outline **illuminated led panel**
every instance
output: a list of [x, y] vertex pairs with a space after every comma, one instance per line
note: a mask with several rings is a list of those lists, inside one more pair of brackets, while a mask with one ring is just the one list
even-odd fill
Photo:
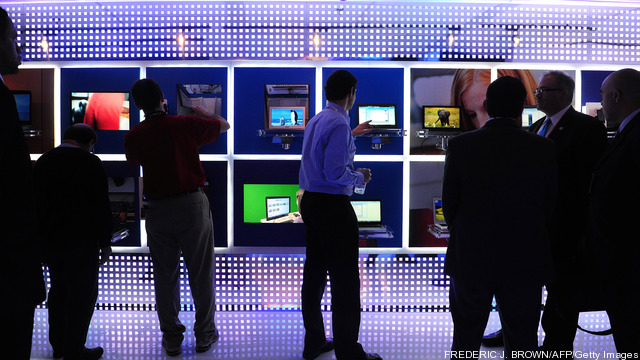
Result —
[[310, 1], [300, 2], [266, 1], [214, 1], [195, 3], [186, 1], [130, 3], [68, 3], [60, 5], [45, 3], [12, 4], [6, 7], [19, 31], [19, 41], [24, 44], [23, 58], [28, 61], [142, 60], [211, 59], [377, 59], [381, 60], [404, 59], [434, 61], [479, 61], [601, 63], [638, 63], [640, 42], [637, 25], [640, 15], [635, 9], [602, 5], [500, 4], [493, 6], [478, 3], [412, 2], [381, 1], [372, 3]]
[[[448, 296], [449, 280], [443, 274], [443, 257], [415, 255], [360, 255], [359, 262], [361, 289], [361, 302], [363, 311], [401, 312], [405, 311], [428, 312], [448, 311]], [[300, 311], [300, 293], [303, 279], [304, 255], [216, 255], [216, 275], [215, 292], [217, 309], [227, 311], [284, 310]], [[153, 286], [153, 268], [149, 254], [114, 254], [109, 262], [100, 267], [98, 309], [107, 310], [137, 310], [146, 311], [155, 309], [155, 296]], [[179, 291], [182, 310], [193, 311], [194, 307], [184, 263], [181, 258], [181, 266]], [[329, 281], [321, 304], [324, 310], [331, 310], [331, 285]], [[48, 288], [50, 282], [44, 267]]]

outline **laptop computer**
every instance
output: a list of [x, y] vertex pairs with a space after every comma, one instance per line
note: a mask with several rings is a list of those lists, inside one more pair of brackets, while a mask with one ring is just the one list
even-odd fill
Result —
[[370, 125], [375, 129], [393, 129], [397, 128], [397, 113], [395, 104], [359, 104], [357, 107], [358, 124], [371, 120]]
[[434, 227], [441, 231], [448, 231], [448, 227], [446, 222], [444, 216], [442, 205], [442, 199], [439, 197], [434, 197], [433, 200]]
[[286, 196], [280, 197], [266, 197], [266, 220], [269, 222], [273, 222], [277, 223], [284, 222], [294, 222], [289, 216], [291, 206], [290, 201], [291, 201], [290, 197]]
[[386, 232], [387, 228], [382, 225], [381, 208], [381, 200], [352, 200], [351, 204], [356, 214], [358, 221], [359, 230], [364, 233], [379, 232]]

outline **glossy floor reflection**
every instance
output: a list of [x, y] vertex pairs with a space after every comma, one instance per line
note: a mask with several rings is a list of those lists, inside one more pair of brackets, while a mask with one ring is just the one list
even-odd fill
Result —
[[[102, 346], [105, 350], [104, 360], [211, 359], [286, 360], [301, 359], [302, 342], [304, 331], [300, 311], [217, 312], [216, 319], [221, 335], [221, 340], [206, 353], [196, 354], [193, 333], [193, 312], [181, 312], [181, 318], [187, 328], [182, 355], [171, 358], [165, 355], [160, 344], [161, 335], [155, 312], [117, 311], [95, 311], [86, 346]], [[451, 340], [453, 328], [449, 312], [386, 313], [380, 312], [363, 312], [360, 339], [366, 350], [379, 353], [386, 360], [420, 360], [445, 359]], [[611, 353], [615, 351], [611, 336], [596, 336], [578, 332], [574, 349], [580, 352], [581, 358], [597, 359], [590, 352], [598, 354]], [[52, 359], [52, 351], [47, 340], [47, 310], [36, 310], [32, 359]], [[592, 330], [602, 330], [608, 327], [608, 319], [604, 313], [588, 313], [581, 316], [581, 325]], [[487, 333], [500, 327], [497, 313], [493, 312], [487, 327]], [[331, 351], [317, 359], [323, 360], [336, 359]], [[330, 315], [325, 314], [328, 332], [331, 326]], [[538, 337], [543, 338], [541, 329]], [[486, 350], [503, 350], [499, 348]]]

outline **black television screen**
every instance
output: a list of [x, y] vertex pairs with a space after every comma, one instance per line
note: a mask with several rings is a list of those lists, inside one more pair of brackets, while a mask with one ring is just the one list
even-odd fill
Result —
[[31, 91], [23, 90], [15, 90], [12, 91], [17, 107], [19, 117], [21, 125], [31, 125], [32, 121], [31, 116]]
[[96, 130], [130, 130], [130, 96], [129, 92], [71, 92], [71, 124], [80, 123], [85, 123], [91, 126]]

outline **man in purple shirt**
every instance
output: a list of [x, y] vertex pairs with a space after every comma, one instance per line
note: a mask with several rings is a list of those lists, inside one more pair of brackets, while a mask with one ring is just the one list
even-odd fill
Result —
[[355, 185], [365, 185], [372, 178], [369, 169], [354, 169], [354, 159], [355, 153], [354, 136], [370, 131], [371, 127], [368, 122], [360, 125], [351, 132], [348, 112], [354, 105], [357, 79], [347, 70], [338, 70], [330, 75], [325, 86], [327, 105], [325, 109], [311, 119], [305, 130], [299, 179], [301, 189], [305, 190], [300, 207], [306, 230], [307, 247], [302, 290], [302, 312], [306, 332], [304, 345], [303, 358], [311, 360], [323, 353], [334, 349], [334, 340], [326, 338], [323, 318], [321, 312], [321, 300], [325, 289], [327, 272], [331, 280], [333, 333], [335, 340], [335, 352], [337, 360], [382, 360], [379, 355], [366, 353], [358, 342], [360, 319], [360, 288], [358, 266], [358, 245], [359, 237], [357, 219], [349, 199]]

